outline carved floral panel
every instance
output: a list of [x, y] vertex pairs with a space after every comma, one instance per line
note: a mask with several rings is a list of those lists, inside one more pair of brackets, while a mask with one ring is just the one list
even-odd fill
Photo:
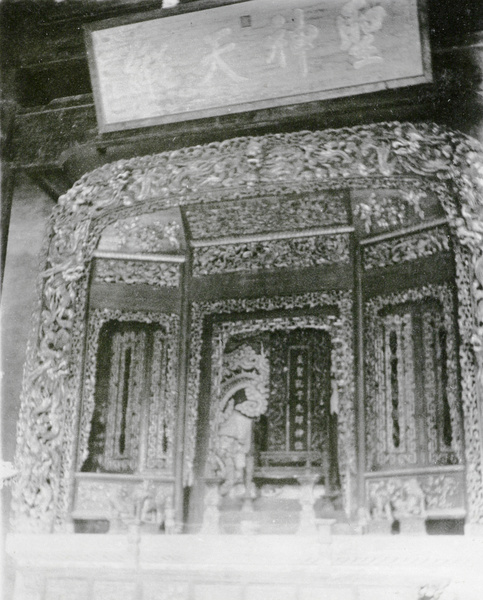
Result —
[[429, 190], [405, 189], [404, 185], [399, 189], [354, 190], [352, 197], [352, 206], [355, 224], [363, 236], [382, 233], [408, 227], [421, 225], [425, 222], [444, 217], [444, 213], [436, 194]]
[[450, 240], [448, 232], [445, 226], [428, 231], [426, 231], [392, 240], [385, 241], [364, 246], [363, 253], [363, 265], [365, 270], [384, 267], [418, 259], [436, 254], [440, 252], [446, 252], [450, 250]]
[[113, 283], [136, 284], [144, 284], [163, 287], [178, 287], [180, 283], [180, 265], [177, 263], [111, 259], [97, 259], [95, 265], [94, 276], [93, 283]]
[[425, 518], [429, 516], [437, 517], [454, 516], [462, 517], [465, 513], [464, 480], [464, 472], [460, 470], [449, 472], [433, 472], [421, 474], [410, 474], [402, 476], [374, 477], [366, 478], [366, 494], [368, 511], [372, 519], [379, 520], [390, 520], [403, 517], [420, 517]]
[[119, 220], [108, 226], [103, 232], [98, 245], [98, 251], [111, 251], [127, 253], [141, 253], [176, 254], [183, 250], [185, 246], [184, 234], [179, 209], [175, 208], [146, 215], [141, 215]]
[[[222, 207], [217, 203], [209, 202], [184, 208], [191, 235], [194, 240], [243, 235], [289, 231], [344, 225], [348, 224], [348, 207], [347, 192], [342, 190], [320, 190], [322, 191], [295, 195], [265, 196], [224, 202]], [[253, 159], [256, 160], [256, 152]]]
[[106, 519], [111, 521], [120, 520], [126, 525], [138, 518], [143, 523], [155, 523], [162, 515], [166, 502], [171, 503], [173, 491], [173, 483], [154, 480], [148, 480], [142, 481], [137, 479], [121, 480], [110, 480], [90, 479], [88, 475], [76, 477], [75, 495], [73, 512], [76, 519]]
[[271, 270], [281, 268], [300, 268], [335, 263], [348, 263], [350, 258], [349, 251], [349, 235], [329, 235], [298, 238], [294, 239], [239, 243], [220, 246], [213, 246], [194, 248], [193, 255], [193, 276], [199, 276], [227, 272], [240, 272], [264, 270]]

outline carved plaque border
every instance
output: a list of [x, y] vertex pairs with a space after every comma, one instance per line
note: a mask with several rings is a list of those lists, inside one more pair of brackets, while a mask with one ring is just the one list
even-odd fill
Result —
[[458, 320], [465, 362], [461, 361], [462, 383], [468, 388], [463, 400], [469, 517], [471, 523], [483, 523], [482, 423], [483, 413], [483, 157], [481, 145], [470, 137], [435, 125], [392, 122], [345, 129], [239, 138], [112, 163], [84, 175], [60, 200], [50, 220], [41, 261], [42, 269], [38, 282], [38, 304], [25, 367], [17, 436], [16, 468], [21, 472], [12, 492], [13, 527], [17, 531], [45, 532], [64, 529], [67, 522], [72, 472], [75, 460], [75, 415], [79, 408], [81, 396], [82, 366], [85, 354], [85, 331], [88, 283], [93, 254], [103, 228], [116, 220], [177, 205], [207, 201], [220, 201], [274, 194], [300, 193], [322, 189], [364, 188], [429, 189], [437, 192], [446, 214], [455, 245], [459, 307]]

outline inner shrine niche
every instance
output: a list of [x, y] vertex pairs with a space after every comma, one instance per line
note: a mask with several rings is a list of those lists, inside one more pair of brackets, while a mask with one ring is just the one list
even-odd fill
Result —
[[[84, 184], [59, 209], [60, 228], [52, 233], [38, 328], [40, 343], [27, 368], [25, 407], [20, 426], [19, 460], [25, 467], [13, 495], [18, 529], [29, 529], [34, 522], [39, 530], [124, 531], [132, 524], [144, 532], [309, 533], [317, 528], [317, 519], [333, 519], [339, 532], [390, 531], [398, 524], [401, 532], [433, 522], [483, 519], [479, 466], [477, 371], [472, 339], [474, 323], [470, 251], [461, 241], [460, 194], [442, 176], [420, 175], [427, 158], [413, 152], [414, 130], [387, 126], [341, 136], [347, 145], [331, 158], [336, 138], [322, 136], [248, 138], [186, 154], [162, 155], [175, 174], [169, 194], [145, 174], [156, 168], [145, 158], [143, 178], [132, 183], [132, 197], [92, 205], [80, 198], [79, 237], [67, 236], [82, 243], [82, 266], [59, 268], [60, 234]], [[237, 164], [225, 186], [218, 181], [222, 156]], [[402, 153], [377, 154], [388, 139], [407, 148], [411, 161]], [[440, 134], [426, 152], [439, 154]], [[201, 184], [188, 183], [200, 169]], [[54, 338], [68, 346], [45, 345]], [[293, 176], [293, 165], [307, 174]], [[54, 435], [62, 423], [63, 438]], [[29, 370], [42, 355], [42, 365]], [[307, 147], [314, 151], [306, 163]]]
[[[324, 317], [308, 317], [263, 318], [243, 323], [226, 321], [222, 330], [215, 330], [212, 372], [212, 403], [210, 431], [210, 449], [206, 474], [209, 487], [218, 486], [226, 530], [232, 532], [238, 517], [247, 519], [247, 511], [260, 509], [258, 515], [252, 515], [252, 524], [261, 531], [274, 529], [265, 522], [276, 513], [279, 519], [290, 521], [291, 512], [279, 510], [287, 498], [296, 504], [300, 497], [299, 480], [310, 476], [329, 504], [340, 505], [340, 484], [337, 446], [338, 387], [344, 385], [331, 368], [333, 352], [330, 331], [341, 323], [333, 315]], [[226, 335], [239, 329], [256, 333]], [[235, 510], [241, 503], [245, 508], [239, 515]], [[285, 528], [282, 521], [277, 529]], [[313, 327], [302, 327], [310, 322]], [[334, 350], [334, 363], [338, 359]]]

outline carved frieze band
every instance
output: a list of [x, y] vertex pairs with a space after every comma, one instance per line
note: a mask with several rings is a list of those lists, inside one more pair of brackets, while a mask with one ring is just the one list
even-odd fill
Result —
[[439, 227], [432, 230], [419, 232], [419, 233], [403, 237], [397, 240], [390, 240], [365, 246], [363, 252], [363, 265], [365, 270], [380, 268], [405, 262], [433, 255], [439, 252], [449, 251], [450, 247], [450, 243], [447, 229], [444, 227]]
[[163, 287], [178, 287], [180, 282], [180, 265], [176, 263], [169, 263], [131, 260], [103, 259], [97, 259], [94, 274], [94, 283], [101, 283], [145, 284]]
[[[462, 376], [468, 471], [469, 514], [472, 522], [483, 522], [483, 486], [481, 440], [481, 404], [483, 380], [483, 235], [481, 226], [483, 203], [483, 158], [480, 144], [468, 137], [436, 126], [405, 123], [381, 123], [373, 125], [333, 131], [269, 135], [257, 138], [242, 138], [112, 163], [86, 174], [60, 199], [50, 221], [43, 259], [44, 268], [39, 278], [39, 302], [27, 355], [17, 436], [16, 466], [20, 474], [13, 491], [12, 505], [14, 526], [17, 530], [44, 531], [63, 527], [67, 517], [75, 457], [76, 413], [79, 409], [85, 334], [88, 277], [92, 255], [104, 228], [119, 219], [131, 217], [176, 205], [204, 202], [238, 201], [252, 197], [313, 193], [321, 189], [367, 188], [420, 189], [431, 186], [444, 190], [439, 196], [452, 231], [464, 252], [455, 251], [463, 270], [458, 275], [459, 318], [464, 337], [462, 347], [467, 359], [463, 369], [471, 375], [472, 361], [476, 356], [477, 372], [472, 387]], [[452, 190], [451, 195], [444, 191], [449, 184]]]
[[331, 191], [325, 190], [315, 193], [307, 193], [299, 195], [271, 196], [224, 202], [222, 208], [216, 202], [199, 204], [184, 209], [193, 240], [219, 237], [221, 233], [226, 236], [297, 230], [348, 224], [347, 202], [343, 191]]
[[135, 249], [140, 252], [157, 253], [162, 253], [168, 251], [174, 252], [179, 251], [181, 244], [181, 225], [174, 220], [169, 222], [154, 218], [150, 223], [141, 224], [139, 216], [132, 219], [119, 221], [113, 224], [110, 231], [111, 235], [115, 236], [118, 248], [127, 247]]
[[282, 268], [299, 268], [322, 265], [332, 263], [349, 263], [349, 237], [346, 233], [341, 235], [315, 236], [285, 240], [277, 240], [254, 242], [248, 242], [218, 246], [195, 248], [193, 252], [193, 275], [198, 276], [218, 273], [266, 270]]

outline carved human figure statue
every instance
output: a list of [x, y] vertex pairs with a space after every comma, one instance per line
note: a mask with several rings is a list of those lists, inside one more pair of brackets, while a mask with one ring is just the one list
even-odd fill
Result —
[[[227, 493], [231, 490], [237, 488], [241, 491], [244, 491], [244, 477], [246, 465], [246, 460], [251, 448], [253, 419], [245, 414], [237, 407], [244, 403], [242, 397], [246, 398], [244, 390], [239, 390], [228, 403], [225, 413], [227, 417], [221, 426], [219, 432], [219, 449], [220, 455], [223, 465], [223, 473], [224, 481], [220, 489], [223, 495]], [[242, 400], [238, 406], [236, 400]]]
[[221, 465], [222, 475], [224, 480], [219, 492], [224, 495], [231, 491], [242, 494], [246, 491], [245, 475], [247, 464], [247, 459], [252, 447], [252, 433], [254, 421], [266, 411], [267, 404], [266, 400], [255, 387], [249, 386], [236, 390], [230, 398], [224, 411], [224, 420], [220, 426], [218, 440], [218, 455]]
[[269, 360], [263, 348], [258, 351], [248, 344], [244, 344], [233, 351], [224, 355], [223, 390], [220, 404], [221, 410], [216, 442], [217, 473], [224, 479], [220, 489], [221, 494], [243, 495], [251, 485], [249, 472], [247, 478], [247, 458], [252, 451], [253, 422], [266, 412], [268, 405]]

